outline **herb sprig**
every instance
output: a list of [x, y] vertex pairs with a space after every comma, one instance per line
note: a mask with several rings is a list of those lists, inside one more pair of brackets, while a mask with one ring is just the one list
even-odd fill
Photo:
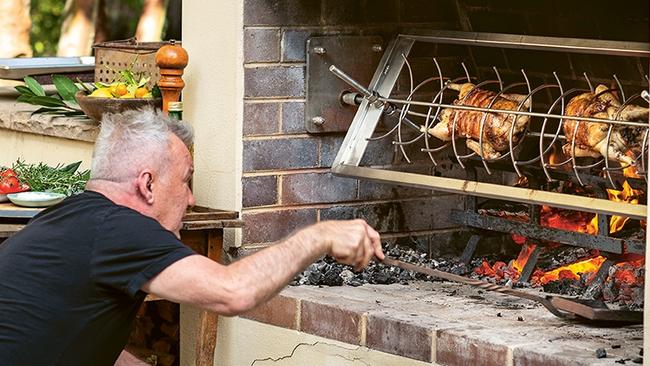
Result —
[[69, 196], [83, 191], [86, 183], [90, 177], [90, 170], [81, 171], [77, 171], [81, 163], [81, 161], [65, 165], [59, 164], [53, 167], [43, 163], [33, 164], [28, 164], [18, 160], [12, 167], [17, 174], [20, 181], [25, 182], [30, 186], [32, 191], [42, 191], [60, 193]]

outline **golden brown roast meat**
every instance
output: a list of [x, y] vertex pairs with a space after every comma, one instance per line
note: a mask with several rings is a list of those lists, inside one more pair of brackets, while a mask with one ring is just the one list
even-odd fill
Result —
[[[602, 156], [614, 161], [618, 161], [623, 165], [635, 165], [634, 159], [625, 154], [631, 149], [637, 148], [642, 141], [644, 134], [642, 128], [619, 126], [613, 126], [609, 144], [607, 142], [607, 136], [610, 125], [606, 123], [590, 122], [571, 119], [564, 120], [563, 128], [567, 142], [563, 147], [565, 155], [579, 157], [598, 157]], [[598, 85], [593, 93], [589, 92], [575, 96], [570, 100], [565, 109], [565, 115], [575, 117], [588, 117], [608, 119], [615, 119], [625, 121], [635, 121], [639, 120], [648, 122], [649, 109], [634, 105], [627, 105], [616, 118], [621, 105], [616, 97], [606, 85]], [[572, 142], [575, 137], [575, 149], [572, 148]]]
[[[496, 159], [509, 149], [509, 140], [510, 130], [514, 122], [513, 139], [514, 146], [518, 143], [527, 127], [529, 120], [529, 116], [500, 113], [482, 112], [445, 108], [439, 114], [439, 123], [432, 128], [428, 129], [428, 133], [444, 141], [452, 141], [452, 129], [455, 122], [455, 136], [465, 138], [467, 147], [481, 156], [480, 139], [480, 120], [485, 117], [483, 132], [483, 158], [488, 159]], [[525, 95], [511, 94], [502, 94], [498, 96], [494, 92], [477, 88], [471, 82], [462, 84], [450, 84], [448, 88], [459, 91], [459, 96], [452, 104], [506, 110], [517, 110], [519, 104], [525, 99]], [[525, 100], [522, 110], [528, 108], [530, 104], [530, 98]], [[489, 105], [494, 99], [494, 104]]]

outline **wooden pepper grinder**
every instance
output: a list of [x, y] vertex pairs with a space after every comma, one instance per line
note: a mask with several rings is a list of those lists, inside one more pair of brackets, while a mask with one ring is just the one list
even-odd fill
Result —
[[182, 77], [184, 70], [188, 63], [188, 55], [185, 49], [178, 44], [172, 39], [169, 44], [163, 46], [157, 51], [155, 59], [156, 63], [160, 71], [160, 78], [157, 84], [160, 88], [163, 100], [163, 113], [167, 114], [168, 110], [168, 103], [179, 101], [181, 92], [185, 85]]

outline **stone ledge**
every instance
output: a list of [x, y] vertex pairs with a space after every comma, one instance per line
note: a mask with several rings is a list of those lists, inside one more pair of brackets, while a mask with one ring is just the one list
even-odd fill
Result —
[[[359, 287], [334, 287], [324, 288], [305, 286], [287, 288], [275, 299], [242, 317], [352, 344], [364, 345], [368, 348], [414, 359], [444, 365], [523, 365], [530, 366], [553, 365], [614, 365], [617, 360], [637, 358], [642, 344], [643, 326], [605, 327], [566, 321], [557, 318], [540, 306], [525, 300], [482, 291], [468, 286], [442, 282], [407, 285], [366, 285]], [[604, 348], [607, 352], [607, 358], [596, 359], [597, 348]]]
[[29, 105], [2, 98], [0, 101], [0, 129], [4, 129], [21, 132], [88, 142], [94, 142], [99, 131], [99, 124], [85, 117], [57, 117], [50, 115], [31, 113], [38, 108]]

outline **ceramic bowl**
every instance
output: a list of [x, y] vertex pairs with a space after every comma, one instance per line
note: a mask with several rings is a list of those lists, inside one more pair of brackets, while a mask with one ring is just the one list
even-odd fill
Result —
[[24, 192], [7, 194], [7, 198], [14, 204], [19, 206], [30, 207], [46, 207], [54, 205], [62, 201], [67, 196], [59, 193], [46, 192], [28, 191], [29, 192]]
[[152, 107], [156, 109], [162, 109], [162, 98], [147, 99], [139, 98], [112, 98], [90, 97], [83, 92], [78, 92], [75, 96], [80, 107], [85, 114], [90, 118], [98, 122], [100, 122], [103, 115], [107, 113], [119, 113], [128, 110], [132, 110], [147, 107]]

